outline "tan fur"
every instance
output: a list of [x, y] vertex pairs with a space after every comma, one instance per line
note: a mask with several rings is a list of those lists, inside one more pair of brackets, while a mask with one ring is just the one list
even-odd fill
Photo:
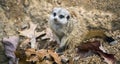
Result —
[[55, 37], [58, 43], [59, 41], [60, 43], [60, 47], [62, 47], [68, 45], [69, 48], [75, 48], [75, 46], [81, 43], [83, 43], [83, 41], [96, 37], [98, 37], [104, 39], [106, 35], [105, 34], [103, 30], [98, 30], [100, 29], [94, 30], [88, 30], [86, 26], [88, 26], [84, 24], [84, 19], [81, 17], [80, 16], [78, 20], [78, 18], [76, 19], [70, 18], [70, 20], [68, 20], [68, 23], [64, 25], [63, 25], [59, 27], [63, 27], [61, 28], [60, 29], [53, 25], [56, 25], [52, 22], [49, 22], [49, 24], [53, 32], [56, 37]]

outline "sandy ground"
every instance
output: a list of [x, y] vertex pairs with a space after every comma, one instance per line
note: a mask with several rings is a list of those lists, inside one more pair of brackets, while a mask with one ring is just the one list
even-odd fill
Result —
[[[45, 29], [45, 27], [49, 24], [47, 24], [50, 12], [51, 12], [54, 7], [61, 7], [65, 8], [70, 11], [71, 15], [71, 17], [77, 19], [80, 23], [80, 18], [84, 19], [83, 20], [81, 23], [89, 27], [94, 27], [101, 28], [106, 30], [106, 34], [113, 37], [114, 39], [118, 41], [118, 43], [112, 46], [108, 45], [107, 43], [103, 43], [104, 46], [107, 52], [110, 53], [115, 54], [115, 58], [116, 56], [117, 60], [120, 60], [120, 12], [120, 0], [91, 0], [78, 0], [80, 1], [72, 0], [36, 0], [8, 0], [10, 1], [4, 0], [0, 0], [0, 39], [1, 41], [3, 37], [11, 36], [12, 35], [18, 35], [18, 32], [16, 31], [19, 31], [23, 29], [27, 26], [28, 28], [28, 22], [32, 21], [34, 23], [38, 24], [37, 31], [41, 31]], [[74, 64], [107, 64], [101, 60], [99, 56], [95, 55], [84, 58], [83, 58], [79, 60]], [[0, 51], [4, 52], [3, 51], [3, 46], [4, 45], [0, 44]], [[72, 55], [72, 53], [69, 53], [65, 55]], [[1, 56], [3, 53], [0, 52]]]

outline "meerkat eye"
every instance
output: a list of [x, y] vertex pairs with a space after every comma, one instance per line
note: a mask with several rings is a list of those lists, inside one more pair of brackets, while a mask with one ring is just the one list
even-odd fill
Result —
[[62, 18], [60, 19], [64, 18], [64, 15], [60, 15], [59, 18]]
[[56, 16], [56, 13], [53, 13], [53, 16]]
[[69, 14], [67, 17], [67, 20], [71, 19], [70, 18]]

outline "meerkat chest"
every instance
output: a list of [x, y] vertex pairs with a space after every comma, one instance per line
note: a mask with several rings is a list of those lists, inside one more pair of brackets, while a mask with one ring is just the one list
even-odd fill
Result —
[[61, 37], [64, 36], [64, 29], [62, 25], [60, 25], [54, 24], [53, 26], [52, 24], [53, 33], [54, 31], [56, 35]]

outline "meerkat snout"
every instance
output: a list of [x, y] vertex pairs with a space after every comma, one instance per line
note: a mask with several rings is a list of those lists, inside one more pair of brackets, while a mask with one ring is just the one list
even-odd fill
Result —
[[66, 9], [60, 8], [54, 8], [52, 11], [52, 12], [50, 16], [50, 20], [51, 22], [55, 22], [57, 24], [66, 24], [70, 18], [70, 14]]
[[57, 18], [54, 18], [54, 21], [57, 22]]

